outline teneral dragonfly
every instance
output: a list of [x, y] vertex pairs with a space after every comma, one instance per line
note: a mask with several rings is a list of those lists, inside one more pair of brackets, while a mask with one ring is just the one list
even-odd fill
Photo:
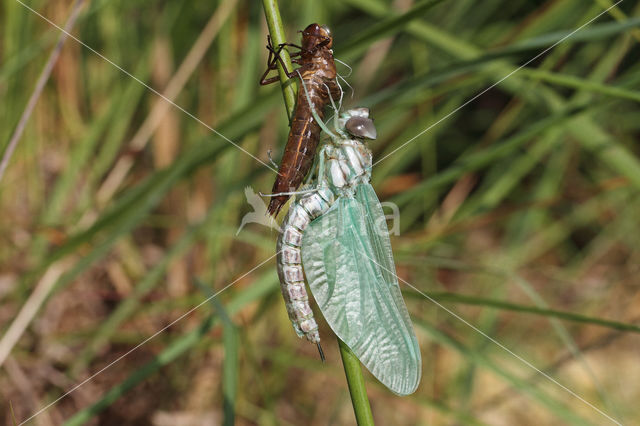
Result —
[[322, 356], [318, 328], [310, 306], [304, 283], [305, 276], [316, 302], [327, 322], [338, 337], [343, 340], [373, 375], [395, 393], [405, 395], [414, 392], [419, 383], [421, 375], [421, 355], [411, 321], [399, 288], [388, 231], [381, 205], [370, 183], [372, 155], [364, 140], [376, 138], [376, 130], [366, 108], [351, 109], [338, 117], [335, 133], [325, 129], [332, 137], [320, 150], [317, 168], [317, 183], [297, 197], [284, 220], [277, 244], [279, 278], [288, 313], [297, 334], [318, 345]]

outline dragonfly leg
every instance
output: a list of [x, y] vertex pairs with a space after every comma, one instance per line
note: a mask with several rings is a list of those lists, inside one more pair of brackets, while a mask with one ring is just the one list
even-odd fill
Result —
[[[291, 58], [292, 57], [296, 57], [301, 55], [302, 51], [302, 47], [292, 43], [282, 43], [278, 44], [278, 50], [280, 50], [285, 47], [288, 46], [300, 49], [298, 52], [290, 53]], [[272, 44], [271, 47], [267, 46], [268, 48], [273, 49], [274, 49]]]
[[273, 159], [271, 155], [272, 150], [270, 149], [268, 150], [267, 151], [267, 155], [270, 162], [276, 169], [279, 167], [278, 165]]
[[[279, 62], [288, 78], [293, 78], [297, 77], [297, 73], [296, 75], [297, 70], [293, 70], [289, 71], [280, 54], [282, 47], [280, 47], [277, 52], [276, 55], [276, 60]], [[295, 62], [298, 63], [298, 61]]]
[[[294, 63], [300, 65], [302, 64], [302, 59], [300, 58], [301, 54], [301, 51], [297, 51], [299, 52], [291, 53], [290, 52], [290, 56], [292, 63]], [[294, 44], [293, 46], [295, 46]], [[297, 45], [296, 47], [298, 47]]]
[[[269, 56], [267, 60], [267, 67], [260, 80], [260, 85], [267, 85], [276, 82], [280, 80], [279, 76], [268, 78], [267, 77], [270, 71], [277, 69], [277, 63], [279, 62], [283, 68], [286, 75], [290, 78], [296, 77], [295, 71], [289, 71], [280, 56], [281, 51], [288, 45], [299, 47], [289, 43], [283, 43], [278, 45], [277, 50], [273, 45], [269, 34], [267, 37], [268, 43], [266, 47], [269, 52]], [[292, 57], [296, 57], [300, 55], [300, 51], [290, 55]], [[294, 61], [292, 62], [298, 63], [298, 61]]]
[[[284, 42], [286, 43], [282, 43], [278, 44], [278, 47], [288, 46], [296, 48], [302, 50], [302, 47], [293, 43], [292, 43]], [[294, 55], [300, 55], [301, 53], [302, 52], [298, 52]]]
[[[260, 85], [267, 85], [276, 82], [280, 80], [279, 76], [275, 76], [270, 78], [265, 78], [264, 74], [260, 81]], [[267, 71], [266, 71], [265, 74], [269, 72]]]
[[[267, 85], [279, 81], [279, 76], [268, 78], [267, 77], [270, 71], [277, 69], [276, 62], [274, 58], [274, 53], [273, 49], [269, 49], [269, 56], [267, 62], [267, 68], [263, 74], [260, 80], [260, 85]], [[269, 45], [266, 47], [269, 48]], [[270, 38], [269, 43], [270, 45]]]
[[324, 37], [323, 41], [315, 45], [313, 49], [309, 50], [307, 50], [308, 53], [313, 54], [318, 50], [325, 47], [327, 45], [331, 42], [331, 37]]

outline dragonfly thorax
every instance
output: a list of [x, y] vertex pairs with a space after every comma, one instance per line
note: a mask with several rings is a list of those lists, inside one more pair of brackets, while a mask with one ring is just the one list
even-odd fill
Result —
[[349, 195], [356, 186], [361, 183], [368, 183], [370, 179], [370, 172], [372, 164], [372, 155], [365, 143], [357, 139], [338, 138], [340, 139], [334, 139], [332, 144], [327, 144], [322, 151], [326, 169], [321, 183], [335, 191], [340, 195]]

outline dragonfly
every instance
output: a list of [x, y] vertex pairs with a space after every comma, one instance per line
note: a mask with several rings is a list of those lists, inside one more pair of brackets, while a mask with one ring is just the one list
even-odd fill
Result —
[[[316, 117], [322, 119], [330, 98], [335, 99], [342, 96], [342, 90], [337, 81], [337, 73], [332, 50], [333, 40], [330, 30], [313, 22], [302, 31], [302, 41], [301, 46], [290, 43], [284, 43], [275, 48], [268, 36], [269, 57], [267, 61], [267, 68], [260, 81], [261, 86], [279, 81], [279, 76], [267, 78], [268, 73], [276, 69], [278, 61], [289, 78], [298, 78], [305, 85], [307, 94], [299, 91], [287, 141], [275, 182], [272, 189], [271, 200], [268, 207], [269, 214], [275, 217], [290, 197], [291, 191], [295, 191], [300, 186], [312, 167], [315, 154], [319, 141], [321, 129]], [[292, 62], [301, 65], [297, 70], [288, 70], [279, 53], [287, 45], [301, 50], [291, 54]]]
[[324, 359], [318, 329], [305, 288], [305, 277], [317, 304], [331, 329], [352, 351], [372, 374], [398, 396], [415, 392], [421, 377], [421, 354], [414, 330], [398, 284], [388, 230], [382, 207], [370, 182], [372, 163], [372, 154], [365, 141], [375, 139], [377, 133], [367, 108], [356, 108], [336, 115], [335, 134], [320, 121], [322, 128], [330, 137], [320, 150], [317, 165], [317, 180], [311, 188], [300, 191], [285, 217], [277, 243], [277, 267], [287, 312], [297, 334], [318, 345], [320, 356]]

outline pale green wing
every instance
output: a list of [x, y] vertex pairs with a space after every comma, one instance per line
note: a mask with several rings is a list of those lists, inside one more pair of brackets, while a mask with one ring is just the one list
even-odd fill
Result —
[[395, 393], [405, 395], [414, 392], [419, 383], [421, 374], [421, 360], [419, 347], [398, 284], [388, 234], [381, 207], [370, 185], [364, 184], [359, 187], [355, 198], [340, 197], [331, 209], [321, 217], [311, 222], [304, 234], [302, 248], [302, 260], [306, 276], [313, 295], [325, 318], [337, 336], [345, 342], [373, 375]]

